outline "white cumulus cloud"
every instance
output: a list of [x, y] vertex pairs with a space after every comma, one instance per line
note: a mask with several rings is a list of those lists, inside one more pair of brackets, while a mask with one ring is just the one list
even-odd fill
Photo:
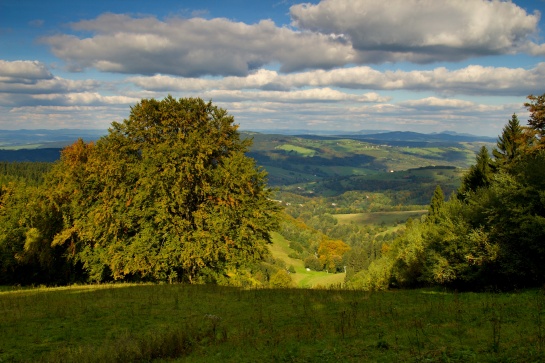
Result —
[[153, 17], [135, 18], [120, 14], [104, 14], [93, 20], [82, 21], [72, 24], [74, 30], [94, 33], [91, 37], [85, 38], [67, 34], [46, 37], [41, 40], [50, 46], [54, 54], [67, 62], [72, 69], [81, 70], [90, 67], [107, 72], [153, 75], [159, 73], [193, 77], [205, 75], [244, 75], [267, 64], [278, 63], [285, 72], [307, 68], [330, 68], [334, 66], [347, 64], [354, 61], [354, 52], [350, 45], [336, 40], [327, 35], [310, 32], [300, 32], [284, 27], [279, 27], [269, 20], [263, 20], [256, 24], [247, 24], [219, 18], [209, 20], [200, 18], [185, 19], [171, 18], [163, 21]]
[[290, 11], [295, 27], [325, 34], [333, 34], [346, 38], [358, 52], [361, 62], [407, 61], [416, 62], [430, 62], [444, 60], [460, 60], [476, 56], [512, 53], [531, 44], [531, 37], [535, 34], [540, 17], [539, 11], [530, 15], [523, 9], [510, 1], [490, 0], [391, 0], [387, 1], [365, 0], [323, 0], [317, 4], [300, 4], [292, 6]]

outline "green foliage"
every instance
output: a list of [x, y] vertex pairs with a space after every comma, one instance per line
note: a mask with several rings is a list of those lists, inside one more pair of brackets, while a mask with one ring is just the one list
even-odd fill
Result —
[[393, 260], [387, 257], [383, 257], [376, 260], [372, 261], [367, 269], [363, 270], [356, 274], [347, 282], [347, 287], [352, 288], [361, 289], [365, 291], [383, 291], [388, 289], [391, 285], [392, 276], [391, 275]]
[[44, 181], [44, 176], [52, 167], [53, 163], [39, 162], [0, 162], [0, 185], [4, 185], [13, 182], [23, 181], [28, 185], [36, 186], [40, 184]]
[[440, 213], [444, 204], [444, 195], [442, 190], [440, 186], [438, 185], [435, 190], [430, 205], [428, 212], [428, 218], [431, 222], [435, 222], [439, 220], [441, 217]]
[[271, 277], [269, 285], [272, 288], [286, 288], [293, 287], [293, 282], [291, 278], [290, 273], [284, 269], [280, 269], [273, 275]]
[[305, 257], [304, 264], [305, 268], [312, 269], [310, 270], [317, 271], [322, 271], [324, 267], [324, 265], [317, 256], [313, 255], [311, 255], [306, 258]]
[[65, 250], [50, 245], [51, 240], [62, 224], [62, 217], [58, 210], [49, 202], [48, 196], [41, 188], [29, 186], [23, 183], [11, 183], [0, 188], [0, 283], [17, 283], [21, 284], [38, 283], [49, 283], [53, 284], [74, 281], [78, 277], [71, 273], [72, 267], [65, 257]]
[[[81, 268], [93, 281], [122, 280], [186, 281], [198, 283], [202, 271], [208, 281], [224, 280], [226, 274], [263, 259], [268, 254], [269, 232], [276, 228], [279, 206], [270, 199], [270, 192], [266, 186], [266, 173], [256, 166], [253, 160], [245, 156], [252, 141], [240, 139], [233, 117], [224, 110], [198, 99], [176, 99], [168, 97], [163, 100], [143, 100], [132, 108], [129, 118], [120, 123], [114, 122], [108, 134], [94, 144], [80, 140], [63, 150], [61, 158], [49, 174], [37, 197], [27, 196], [43, 209], [32, 210], [40, 216], [39, 222], [24, 224], [12, 233], [18, 233], [15, 244], [24, 251], [25, 261], [32, 257], [42, 264], [50, 248], [62, 250], [66, 260]], [[54, 218], [54, 223], [45, 223]]]
[[[441, 190], [437, 188], [431, 203], [428, 216], [423, 222], [407, 224], [405, 232], [394, 241], [387, 253], [351, 278], [349, 282], [368, 289], [380, 289], [389, 284], [405, 287], [428, 285], [443, 285], [462, 289], [511, 288], [523, 286], [539, 286], [545, 282], [545, 184], [543, 177], [545, 166], [545, 152], [537, 145], [539, 140], [531, 140], [528, 133], [523, 132], [514, 114], [498, 142], [498, 148], [494, 153], [495, 160], [490, 159], [487, 149], [483, 145], [476, 159], [476, 163], [465, 175], [457, 197], [444, 202]], [[529, 107], [532, 113], [529, 125], [538, 132], [541, 106], [534, 105]], [[542, 98], [532, 98], [537, 104], [542, 103]]]
[[502, 134], [498, 137], [497, 146], [492, 152], [494, 157], [494, 165], [496, 169], [503, 168], [508, 168], [521, 156], [522, 156], [527, 146], [523, 129], [520, 125], [517, 115], [513, 114], [512, 118], [508, 122], [508, 123], [503, 129]]
[[463, 199], [467, 193], [476, 192], [480, 188], [486, 188], [490, 185], [493, 171], [492, 168], [492, 161], [485, 145], [480, 150], [476, 157], [476, 164], [471, 166], [467, 173], [462, 177], [462, 184], [458, 193], [459, 197]]

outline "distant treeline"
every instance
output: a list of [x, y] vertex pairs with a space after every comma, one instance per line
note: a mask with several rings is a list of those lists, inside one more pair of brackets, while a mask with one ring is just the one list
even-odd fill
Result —
[[51, 170], [53, 164], [49, 162], [12, 162], [0, 161], [0, 186], [13, 181], [24, 181], [28, 184], [33, 185], [37, 185], [42, 183], [44, 179], [44, 175]]
[[10, 150], [6, 150], [0, 149], [0, 161], [17, 162], [22, 162], [24, 161], [29, 162], [33, 161], [42, 162], [52, 162], [58, 160], [60, 157], [61, 148], [45, 148], [41, 149], [28, 149]]

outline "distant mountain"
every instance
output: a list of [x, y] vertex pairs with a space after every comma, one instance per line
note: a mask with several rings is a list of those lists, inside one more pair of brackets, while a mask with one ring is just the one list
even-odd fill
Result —
[[[241, 131], [242, 137], [254, 137], [254, 150], [261, 149], [271, 143], [271, 137], [293, 138], [297, 137], [324, 141], [342, 139], [351, 139], [378, 145], [384, 145], [400, 147], [457, 147], [461, 143], [496, 143], [495, 138], [450, 132], [427, 134], [412, 132], [392, 131], [362, 130], [353, 133], [333, 134], [322, 131], [311, 133], [307, 130], [292, 130], [288, 133], [282, 133], [282, 130], [271, 130], [267, 133], [252, 131]], [[107, 134], [106, 130], [61, 129], [62, 130], [0, 130], [0, 161], [53, 161], [58, 159], [60, 150], [64, 147], [71, 144], [81, 137], [85, 142], [94, 141]], [[284, 142], [288, 142], [287, 138]]]
[[288, 135], [292, 136], [307, 135], [334, 136], [340, 135], [355, 134], [376, 134], [385, 132], [389, 131], [381, 130], [362, 130], [351, 132], [344, 130], [319, 130], [297, 129], [264, 129], [260, 130], [240, 130], [243, 132], [249, 133], [256, 132], [264, 134], [281, 135]]

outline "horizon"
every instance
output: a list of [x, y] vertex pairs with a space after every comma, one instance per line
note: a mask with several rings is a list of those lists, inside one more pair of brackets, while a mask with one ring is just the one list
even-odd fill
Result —
[[524, 106], [528, 94], [540, 95], [545, 92], [544, 1], [441, 0], [425, 4], [416, 0], [394, 0], [390, 2], [337, 0], [303, 2], [270, 0], [255, 2], [241, 0], [225, 3], [208, 0], [179, 2], [167, 0], [157, 4], [141, 0], [114, 2], [103, 0], [81, 3], [58, 0], [47, 2], [29, 1], [0, 3], [0, 45], [0, 129], [108, 129], [112, 121], [120, 121], [128, 117], [131, 106], [145, 98], [184, 97], [201, 97], [228, 111], [242, 130], [278, 130], [307, 129], [312, 132], [354, 132], [371, 129], [425, 133], [453, 132], [492, 137], [498, 136], [514, 112], [518, 115], [522, 125], [526, 124], [528, 113]]
[[[294, 136], [301, 135], [313, 135], [317, 136], [324, 135], [340, 136], [361, 135], [371, 135], [393, 133], [413, 133], [423, 135], [445, 135], [464, 136], [488, 138], [496, 138], [501, 135], [489, 136], [490, 135], [475, 134], [466, 132], [462, 133], [451, 130], [445, 130], [437, 132], [424, 132], [396, 130], [377, 129], [371, 130], [367, 129], [357, 130], [334, 130], [312, 129], [245, 129], [239, 128], [238, 131], [241, 132], [260, 133], [265, 134], [277, 134]], [[108, 129], [87, 129], [71, 128], [49, 129], [45, 129], [0, 129], [0, 133], [5, 132], [13, 133], [20, 132], [24, 133], [41, 132], [48, 132], [52, 133], [56, 132], [60, 133], [65, 132], [75, 132], [79, 131], [83, 132], [102, 133], [107, 136]]]

